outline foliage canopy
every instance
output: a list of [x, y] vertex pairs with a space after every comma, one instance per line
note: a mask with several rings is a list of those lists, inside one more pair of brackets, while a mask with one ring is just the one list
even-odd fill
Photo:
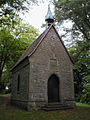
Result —
[[67, 20], [67, 19], [71, 20], [74, 24], [73, 25], [73, 29], [72, 29], [74, 33], [74, 36], [77, 31], [78, 29], [82, 34], [82, 36], [86, 39], [83, 39], [89, 42], [90, 38], [90, 31], [89, 33], [90, 27], [90, 0], [54, 0], [55, 8], [55, 18], [57, 22], [62, 23], [63, 20]]
[[[90, 0], [53, 0], [55, 5], [55, 19], [57, 23], [58, 21], [58, 25], [60, 25], [64, 22], [62, 21], [68, 20], [72, 21], [73, 24], [71, 29], [70, 30], [66, 29], [66, 32], [71, 32], [72, 36], [71, 42], [73, 42], [73, 47], [72, 45], [69, 49], [69, 51], [73, 59], [75, 64], [74, 65], [74, 75], [75, 87], [76, 99], [79, 100], [83, 98], [83, 97], [87, 93], [83, 92], [86, 88], [83, 86], [88, 86], [86, 87], [90, 86], [86, 84], [90, 83], [90, 78], [89, 71], [90, 67], [89, 62], [90, 52], [89, 48], [90, 44]], [[88, 101], [89, 95], [88, 98], [85, 98], [85, 101]]]
[[9, 82], [10, 78], [10, 68], [14, 65], [17, 60], [22, 54], [27, 47], [35, 40], [38, 35], [38, 33], [36, 29], [30, 25], [26, 24], [22, 24], [22, 23], [18, 15], [18, 12], [21, 10], [25, 10], [27, 9], [27, 5], [26, 4], [34, 3], [37, 1], [35, 0], [1, 0], [0, 3], [0, 85], [3, 81], [5, 84], [5, 85]]

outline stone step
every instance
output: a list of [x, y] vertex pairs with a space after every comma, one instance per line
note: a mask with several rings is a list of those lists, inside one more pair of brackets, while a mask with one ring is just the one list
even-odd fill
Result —
[[67, 106], [59, 103], [49, 103], [49, 104], [43, 107], [42, 109], [46, 111], [48, 111], [61, 110], [69, 109], [71, 108]]
[[59, 107], [47, 108], [44, 107], [43, 110], [48, 111], [49, 111], [62, 110], [70, 109], [72, 108], [65, 106], [67, 107]]
[[52, 103], [48, 103], [48, 105], [62, 105], [62, 104], [58, 102], [54, 103], [56, 102]]
[[47, 107], [51, 107], [49, 108], [54, 107], [62, 107], [66, 105], [64, 105], [59, 103], [57, 104], [53, 103], [55, 104], [51, 103], [53, 104], [49, 104], [45, 106]]

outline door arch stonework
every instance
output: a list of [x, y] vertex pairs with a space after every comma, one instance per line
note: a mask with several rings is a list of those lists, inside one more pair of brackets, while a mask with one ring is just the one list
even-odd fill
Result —
[[54, 102], [60, 102], [59, 93], [59, 78], [54, 74], [50, 76], [48, 80], [48, 92], [47, 90], [48, 98], [48, 103], [54, 103], [52, 102], [56, 103]]

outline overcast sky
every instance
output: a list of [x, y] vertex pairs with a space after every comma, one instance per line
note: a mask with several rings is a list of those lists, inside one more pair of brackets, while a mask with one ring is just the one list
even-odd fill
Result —
[[[44, 3], [39, 3], [39, 5], [35, 5], [35, 3], [32, 7], [31, 5], [30, 8], [28, 12], [25, 12], [24, 16], [23, 14], [20, 15], [24, 22], [27, 23], [28, 23], [36, 28], [40, 31], [40, 33], [44, 30], [42, 29], [41, 28], [42, 24], [46, 23], [45, 22], [45, 17], [47, 13], [48, 8], [49, 0], [44, 0]], [[53, 4], [50, 4], [50, 7], [53, 15], [54, 9], [54, 8]]]
[[[30, 6], [29, 11], [24, 13], [24, 15], [22, 14], [20, 14], [20, 16], [23, 20], [24, 23], [27, 23], [33, 26], [37, 29], [38, 29], [39, 33], [41, 34], [45, 29], [46, 28], [41, 28], [42, 24], [46, 23], [45, 22], [45, 17], [47, 13], [48, 9], [48, 4], [50, 3], [50, 8], [53, 15], [54, 15], [54, 5], [53, 4], [49, 2], [51, 0], [44, 0], [44, 3], [40, 3], [37, 5], [34, 4], [33, 6]], [[64, 21], [64, 24], [61, 26], [60, 26], [58, 31], [60, 35], [60, 36], [66, 32], [64, 31], [63, 30], [63, 26], [67, 29], [68, 27], [68, 29], [72, 27], [73, 24], [72, 23], [69, 19], [68, 21]], [[66, 40], [64, 39], [69, 39], [67, 40], [71, 39], [71, 35], [69, 33], [69, 37], [68, 35], [67, 38], [62, 38], [64, 42]], [[66, 41], [65, 44], [67, 43]], [[68, 43], [69, 45], [69, 42]]]

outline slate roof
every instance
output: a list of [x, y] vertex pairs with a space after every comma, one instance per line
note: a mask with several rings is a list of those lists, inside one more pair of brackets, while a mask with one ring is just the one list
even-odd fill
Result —
[[72, 62], [73, 64], [73, 62], [68, 52], [61, 39], [54, 26], [52, 25], [54, 24], [51, 24], [38, 38], [26, 49], [24, 53], [13, 67], [11, 70], [12, 71], [15, 67], [16, 69], [16, 65], [17, 66], [24, 60], [28, 57], [32, 55], [35, 51], [41, 42], [47, 34], [52, 27], [54, 28], [57, 34], [60, 39], [60, 40], [66, 51], [69, 57]]

